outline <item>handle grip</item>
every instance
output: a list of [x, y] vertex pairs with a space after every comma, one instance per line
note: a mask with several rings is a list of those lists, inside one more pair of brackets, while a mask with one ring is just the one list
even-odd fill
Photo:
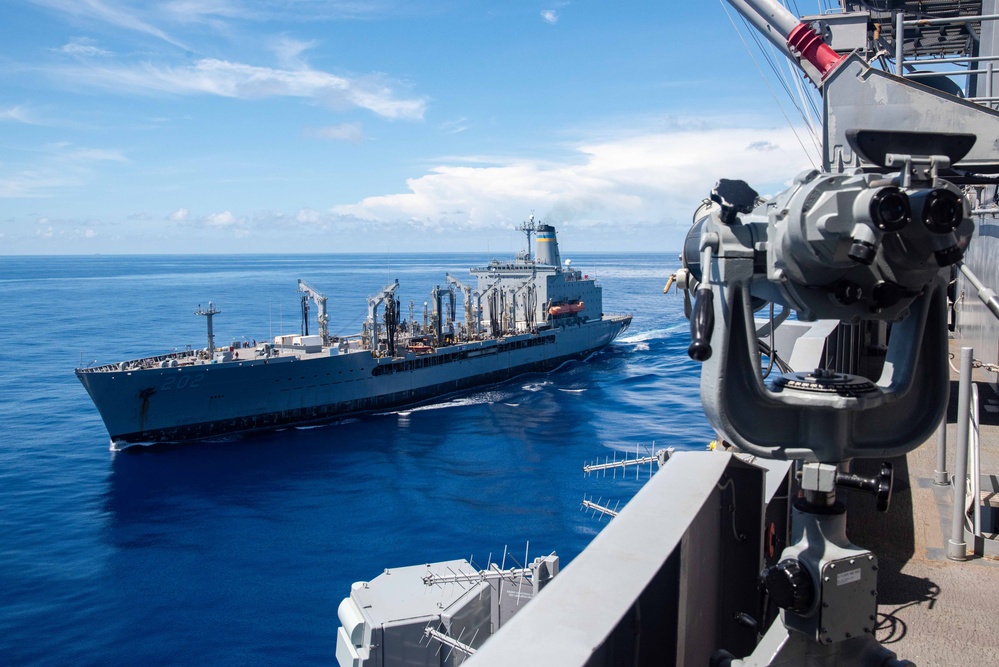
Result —
[[693, 360], [703, 362], [710, 358], [712, 352], [710, 344], [712, 334], [714, 327], [713, 292], [704, 286], [697, 290], [695, 302], [690, 320], [691, 342], [688, 348], [688, 354]]

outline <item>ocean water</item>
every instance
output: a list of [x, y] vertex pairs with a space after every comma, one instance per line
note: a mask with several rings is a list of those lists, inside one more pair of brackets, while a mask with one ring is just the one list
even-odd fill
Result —
[[680, 297], [661, 294], [667, 275], [676, 268], [676, 253], [570, 255], [574, 265], [604, 285], [604, 312], [633, 312], [634, 323], [621, 339], [589, 360], [455, 397], [436, 405], [345, 420], [328, 426], [243, 435], [210, 442], [110, 450], [107, 432], [72, 368], [205, 344], [205, 320], [192, 313], [211, 299], [223, 313], [215, 317], [216, 341], [257, 340], [300, 330], [299, 277], [328, 295], [332, 333], [354, 333], [366, 315], [366, 298], [398, 277], [405, 318], [412, 299], [418, 319], [432, 287], [492, 258], [483, 254], [392, 255], [0, 257], [0, 566], [0, 663], [16, 665], [293, 665], [334, 663], [337, 606], [354, 581], [374, 579], [384, 568], [471, 556], [481, 566], [508, 548], [521, 560], [529, 541], [531, 557], [557, 551], [565, 567], [607, 523], [579, 509], [583, 497], [624, 505], [650, 474], [585, 477], [582, 464], [667, 446], [699, 450], [713, 437], [698, 397], [699, 367], [685, 356], [689, 337]]

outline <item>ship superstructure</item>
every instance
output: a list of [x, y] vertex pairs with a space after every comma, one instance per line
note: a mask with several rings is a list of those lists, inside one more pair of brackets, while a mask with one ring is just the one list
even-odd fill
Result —
[[[527, 235], [528, 249], [507, 263], [495, 260], [484, 267], [470, 269], [476, 283], [473, 287], [448, 274], [445, 286], [435, 286], [420, 318], [410, 305], [408, 318], [403, 318], [397, 280], [368, 300], [368, 313], [360, 333], [332, 338], [328, 331], [327, 298], [301, 279], [303, 324], [301, 334], [276, 336], [271, 342], [215, 347], [213, 317], [221, 312], [212, 304], [195, 312], [207, 319], [208, 340], [206, 348], [128, 360], [74, 371], [97, 406], [115, 447], [138, 443], [200, 439], [234, 432], [326, 422], [358, 413], [397, 408], [428, 401], [450, 393], [499, 382], [527, 372], [549, 371], [570, 360], [582, 360], [610, 343], [631, 324], [631, 315], [605, 315], [602, 310], [602, 289], [590, 276], [561, 263], [554, 227], [531, 220], [520, 227]], [[309, 300], [318, 306], [319, 334], [309, 334]], [[539, 252], [532, 256], [529, 244], [535, 234]]]

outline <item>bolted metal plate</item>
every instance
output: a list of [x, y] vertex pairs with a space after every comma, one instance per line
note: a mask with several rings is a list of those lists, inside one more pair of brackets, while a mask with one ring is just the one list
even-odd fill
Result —
[[820, 643], [829, 644], [872, 633], [876, 624], [877, 604], [877, 557], [868, 552], [855, 556], [831, 561], [825, 564], [821, 571], [819, 618], [817, 638]]

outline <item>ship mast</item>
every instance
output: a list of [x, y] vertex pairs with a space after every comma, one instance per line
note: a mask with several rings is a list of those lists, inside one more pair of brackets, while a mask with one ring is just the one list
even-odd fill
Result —
[[527, 260], [531, 260], [532, 256], [531, 253], [531, 235], [537, 230], [533, 212], [532, 212], [529, 220], [523, 222], [517, 229], [525, 233], [527, 240]]
[[213, 302], [209, 300], [208, 309], [204, 311], [199, 303], [198, 310], [193, 314], [205, 316], [207, 320], [207, 334], [208, 352], [210, 356], [214, 355], [215, 349], [213, 326], [213, 316], [222, 312], [215, 308]]

